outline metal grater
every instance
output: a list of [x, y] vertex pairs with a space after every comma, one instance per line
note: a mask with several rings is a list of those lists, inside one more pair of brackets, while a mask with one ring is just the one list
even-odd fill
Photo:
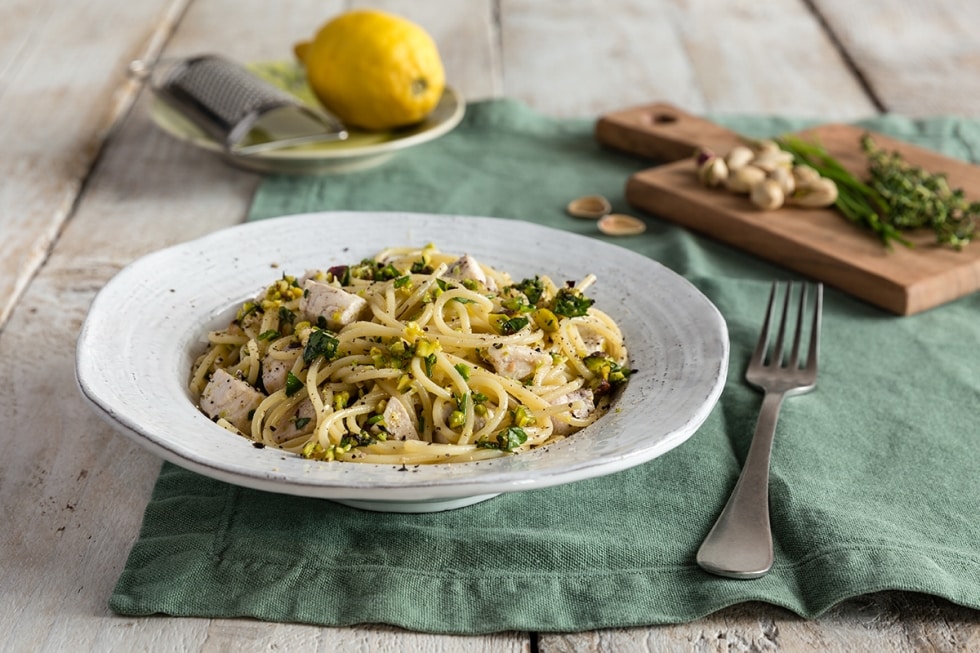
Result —
[[150, 86], [159, 98], [191, 121], [232, 154], [244, 155], [306, 143], [347, 139], [348, 134], [340, 121], [325, 111], [308, 106], [294, 97], [259, 78], [240, 65], [217, 55], [201, 55], [165, 62], [163, 69], [143, 70], [142, 76], [151, 77]]

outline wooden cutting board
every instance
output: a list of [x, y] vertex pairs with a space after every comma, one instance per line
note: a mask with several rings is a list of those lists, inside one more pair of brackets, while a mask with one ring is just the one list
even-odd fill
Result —
[[[833, 209], [783, 208], [776, 211], [760, 211], [745, 197], [723, 189], [709, 189], [698, 183], [693, 152], [702, 145], [724, 156], [739, 140], [736, 133], [667, 104], [651, 104], [605, 115], [596, 124], [596, 139], [604, 145], [667, 163], [635, 174], [626, 182], [626, 200], [634, 207], [675, 222], [837, 288], [893, 313], [907, 315], [926, 310], [966, 295], [980, 289], [980, 242], [972, 243], [960, 251], [936, 245], [931, 231], [911, 233], [914, 249], [897, 244], [887, 250], [873, 233], [854, 226]], [[980, 198], [980, 168], [876, 133], [872, 135], [883, 149], [900, 151], [907, 160], [935, 173], [945, 172], [952, 188], [962, 188], [970, 199]], [[802, 132], [806, 138], [816, 140], [857, 175], [866, 176], [867, 161], [858, 141], [864, 130], [852, 126], [832, 124]]]

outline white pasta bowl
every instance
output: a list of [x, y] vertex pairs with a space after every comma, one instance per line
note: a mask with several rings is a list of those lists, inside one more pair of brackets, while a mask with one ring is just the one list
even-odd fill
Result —
[[[238, 226], [147, 255], [121, 270], [96, 296], [77, 343], [76, 376], [82, 394], [108, 423], [152, 452], [187, 469], [230, 483], [267, 491], [327, 499], [364, 509], [405, 512], [428, 512], [466, 506], [502, 493], [538, 489], [614, 473], [652, 460], [684, 442], [697, 431], [717, 402], [727, 375], [729, 347], [726, 323], [714, 305], [685, 279], [651, 259], [603, 241], [519, 221], [494, 218], [403, 213], [329, 212], [278, 218]], [[216, 425], [198, 410], [187, 386], [193, 360], [206, 346], [206, 331], [225, 326], [239, 305], [280, 276], [359, 261], [389, 246], [423, 246], [431, 242], [444, 252], [469, 253], [483, 263], [510, 273], [515, 280], [544, 274], [555, 280], [579, 279], [592, 272], [599, 279], [587, 294], [622, 328], [634, 373], [606, 415], [569, 438], [533, 451], [486, 461], [412, 467], [314, 461], [278, 449], [252, 447], [249, 441]]]

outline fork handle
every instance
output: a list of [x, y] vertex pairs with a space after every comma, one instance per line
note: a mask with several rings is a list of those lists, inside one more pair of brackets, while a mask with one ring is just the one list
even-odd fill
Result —
[[697, 562], [705, 570], [718, 575], [741, 579], [757, 578], [767, 574], [773, 563], [773, 546], [769, 515], [769, 479], [770, 457], [774, 433], [784, 393], [769, 392], [764, 396], [756, 427], [744, 465], [734, 489], [724, 509], [698, 551]]

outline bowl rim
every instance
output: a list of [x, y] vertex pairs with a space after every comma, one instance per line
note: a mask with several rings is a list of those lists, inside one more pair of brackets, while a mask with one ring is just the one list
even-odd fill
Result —
[[[241, 224], [142, 256], [119, 271], [96, 296], [80, 332], [76, 350], [76, 381], [82, 395], [111, 426], [157, 455], [183, 467], [223, 481], [266, 491], [334, 499], [388, 500], [419, 501], [541, 488], [617, 472], [656, 458], [690, 438], [705, 421], [719, 399], [727, 377], [729, 350], [727, 326], [718, 309], [689, 281], [650, 258], [605, 241], [533, 223], [501, 218], [397, 212], [326, 211], [295, 215]], [[418, 235], [433, 226], [466, 226], [469, 230], [505, 230], [509, 236], [538, 238], [616, 258], [617, 266], [639, 265], [650, 278], [671, 287], [684, 302], [667, 310], [688, 310], [684, 317], [698, 320], [706, 356], [695, 370], [700, 374], [694, 387], [700, 395], [688, 399], [689, 409], [670, 430], [652, 443], [625, 449], [597, 460], [578, 450], [585, 447], [584, 430], [553, 446], [525, 454], [482, 463], [458, 463], [435, 466], [452, 472], [404, 474], [387, 468], [387, 473], [358, 474], [355, 469], [364, 465], [286, 460], [300, 456], [273, 449], [284, 463], [257, 470], [252, 457], [234, 454], [235, 462], [217, 459], [206, 452], [191, 450], [166, 433], [166, 425], [150, 422], [142, 411], [151, 395], [120, 393], [119, 382], [108, 376], [107, 365], [118, 364], [121, 354], [104, 361], [110, 346], [98, 344], [117, 327], [118, 302], [135, 288], [145, 289], [161, 267], [194, 260], [204, 252], [211, 252], [214, 265], [226, 263], [230, 255], [213, 256], [230, 242], [243, 242], [285, 232], [292, 234], [354, 220], [370, 234], [380, 234], [397, 224]], [[210, 432], [228, 432], [213, 424], [189, 400], [186, 405], [197, 417], [181, 414], [186, 423]], [[650, 387], [632, 378], [619, 400], [641, 406], [641, 391]], [[195, 315], [213, 319], [243, 297], [230, 297], [220, 306], [194, 306]], [[145, 390], [160, 390], [162, 382], [135, 375], [139, 364], [124, 377], [127, 382], [158, 384]], [[568, 450], [571, 457], [564, 463], [537, 463], [552, 452]], [[616, 420], [608, 419], [615, 409], [588, 428], [596, 432]], [[172, 352], [166, 361], [171, 370], [186, 358]], [[136, 327], [129, 326], [121, 344], [128, 344]], [[243, 296], [254, 295], [259, 286], [242, 287]], [[460, 472], [474, 465], [483, 465], [478, 474]], [[459, 251], [448, 237], [444, 251]], [[156, 299], [175, 293], [157, 289]], [[176, 380], [172, 380], [167, 388], [174, 398]], [[377, 250], [399, 242], [377, 242]], [[359, 240], [345, 249], [364, 246]], [[626, 335], [636, 340], [637, 332]]]

